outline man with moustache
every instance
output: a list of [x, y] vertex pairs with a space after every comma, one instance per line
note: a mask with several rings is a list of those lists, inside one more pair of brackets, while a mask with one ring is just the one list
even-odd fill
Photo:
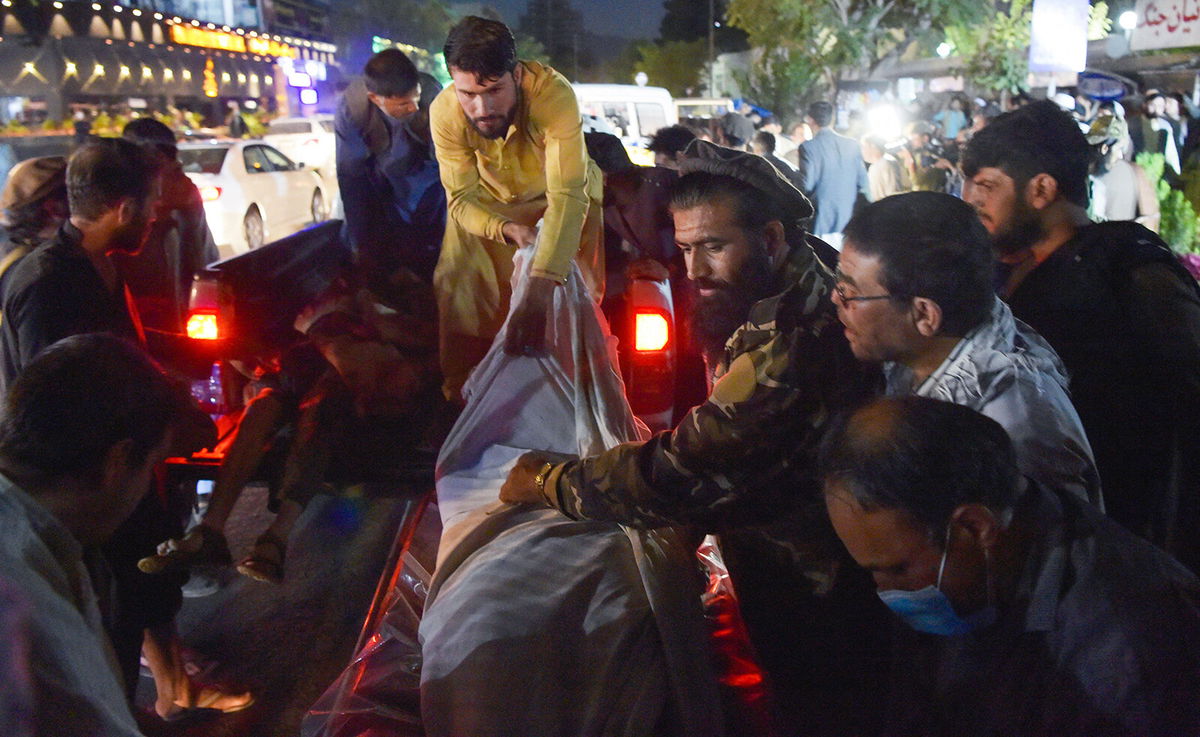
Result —
[[0, 324], [1, 366], [5, 388], [41, 349], [69, 335], [91, 332], [105, 332], [137, 341], [142, 331], [128, 291], [111, 258], [114, 254], [137, 253], [150, 232], [159, 186], [156, 161], [143, 147], [123, 139], [103, 139], [80, 147], [67, 162], [66, 179], [70, 217], [55, 237], [24, 257], [6, 280], [3, 298], [3, 320]]
[[876, 690], [886, 669], [885, 614], [865, 576], [851, 567], [828, 525], [815, 473], [816, 451], [826, 423], [835, 413], [872, 395], [878, 375], [853, 358], [829, 298], [836, 283], [813, 249], [830, 255], [832, 248], [806, 235], [799, 223], [813, 214], [810, 202], [762, 157], [695, 140], [685, 152], [671, 203], [676, 238], [698, 297], [693, 319], [715, 382], [706, 402], [692, 409], [675, 428], [642, 443], [623, 444], [597, 456], [564, 462], [533, 452], [521, 457], [500, 492], [506, 502], [549, 504], [570, 518], [612, 521], [642, 527], [685, 524], [698, 531], [719, 533], [743, 615], [790, 734], [869, 734], [876, 712], [861, 705], [879, 703]]
[[[160, 194], [158, 162], [144, 147], [123, 139], [101, 139], [78, 148], [68, 161], [66, 175], [69, 217], [56, 236], [23, 258], [5, 284], [0, 339], [0, 354], [6, 389], [44, 348], [68, 336], [86, 333], [105, 333], [143, 344], [144, 336], [132, 297], [112, 261], [113, 254], [137, 254], [151, 231], [156, 203]], [[199, 705], [227, 712], [247, 707], [254, 700], [250, 694], [226, 694], [215, 688], [199, 688], [185, 673], [173, 620], [180, 605], [183, 577], [150, 577], [138, 572], [136, 561], [153, 552], [157, 541], [182, 533], [179, 520], [169, 513], [157, 495], [148, 494], [102, 550], [113, 582], [113, 603], [106, 623], [131, 701], [138, 679], [139, 652], [144, 651], [158, 687], [157, 714], [169, 718]], [[216, 430], [196, 407], [190, 427], [202, 435]], [[189, 434], [173, 451], [187, 453], [204, 445]]]
[[1057, 355], [1044, 339], [1015, 318], [991, 287], [992, 260], [988, 236], [969, 205], [945, 193], [915, 192], [889, 197], [865, 207], [849, 222], [838, 267], [834, 301], [856, 358], [883, 366], [886, 394], [927, 396], [968, 406], [999, 422], [1011, 436], [1022, 472], [1053, 488], [1070, 492], [1103, 508], [1099, 478], [1084, 430], [1067, 393], [1067, 375]]
[[1195, 572], [1200, 566], [1200, 424], [1200, 289], [1158, 237], [1139, 224], [1128, 222], [1091, 223], [1086, 216], [1089, 148], [1073, 118], [1048, 101], [1035, 103], [998, 117], [971, 139], [963, 155], [964, 199], [974, 207], [992, 237], [1000, 293], [1016, 318], [1032, 326], [1058, 352], [1071, 376], [1070, 393], [1093, 448], [1109, 516], [1169, 552]]
[[600, 300], [604, 283], [602, 227], [603, 178], [599, 169], [587, 156], [577, 101], [569, 83], [561, 74], [537, 62], [517, 60], [513, 34], [503, 23], [469, 15], [450, 30], [443, 52], [454, 83], [433, 100], [430, 120], [441, 176], [448, 200], [449, 219], [434, 280], [439, 305], [440, 351], [446, 397], [456, 400], [471, 369], [482, 359], [509, 313], [513, 254], [518, 248], [535, 244], [527, 292], [509, 318], [505, 350], [512, 355], [534, 355], [543, 350], [546, 317], [555, 286], [564, 282], [574, 257], [593, 297]]

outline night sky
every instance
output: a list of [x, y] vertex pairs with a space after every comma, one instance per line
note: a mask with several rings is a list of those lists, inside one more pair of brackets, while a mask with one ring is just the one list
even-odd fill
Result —
[[[632, 38], [654, 38], [658, 36], [659, 24], [663, 14], [662, 0], [573, 0], [572, 4], [583, 16], [587, 30], [603, 35], [615, 35]], [[487, 0], [487, 3], [502, 13], [507, 23], [516, 26], [527, 5], [527, 0]]]

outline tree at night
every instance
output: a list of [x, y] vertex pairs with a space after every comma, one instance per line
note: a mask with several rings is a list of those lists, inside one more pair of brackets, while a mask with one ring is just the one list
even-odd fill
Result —
[[569, 77], [578, 79], [580, 69], [591, 66], [592, 60], [588, 51], [581, 16], [568, 0], [529, 0], [525, 13], [521, 16], [518, 26], [520, 33], [537, 41], [542, 47], [554, 67]]
[[714, 29], [714, 44], [716, 53], [744, 50], [747, 46], [747, 37], [745, 31], [731, 26], [724, 22], [728, 4], [727, 0], [664, 0], [663, 5], [665, 13], [660, 25], [660, 42], [680, 42], [707, 41], [711, 2], [712, 17], [719, 26]]
[[357, 74], [372, 54], [372, 37], [377, 36], [439, 53], [451, 24], [451, 16], [441, 0], [338, 0], [330, 17], [331, 34], [338, 48], [346, 70]]

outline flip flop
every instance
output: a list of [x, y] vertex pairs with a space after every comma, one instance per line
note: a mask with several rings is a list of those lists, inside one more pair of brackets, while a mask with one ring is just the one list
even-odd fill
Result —
[[[154, 555], [143, 558], [138, 561], [138, 569], [149, 574], [158, 574], [173, 570], [202, 565], [225, 566], [233, 563], [225, 536], [220, 531], [203, 524], [196, 526], [180, 540], [169, 540], [159, 545], [158, 552]], [[200, 539], [200, 547], [194, 551], [179, 547], [185, 540], [198, 535]]]
[[[237, 565], [238, 573], [259, 581], [269, 583], [282, 583], [284, 573], [284, 560], [286, 552], [286, 542], [272, 532], [266, 531], [256, 541], [251, 553]], [[270, 554], [263, 551], [274, 548], [274, 554]]]
[[213, 687], [201, 687], [190, 704], [186, 701], [175, 700], [173, 705], [179, 709], [161, 717], [165, 722], [172, 723], [195, 719], [208, 715], [230, 714], [242, 711], [253, 705], [256, 700], [252, 693], [230, 694]]

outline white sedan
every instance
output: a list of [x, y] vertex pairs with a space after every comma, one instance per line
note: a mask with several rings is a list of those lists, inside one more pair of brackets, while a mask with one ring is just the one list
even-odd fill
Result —
[[322, 171], [322, 175], [332, 173], [335, 166], [335, 150], [334, 115], [322, 114], [306, 118], [296, 117], [275, 119], [269, 123], [267, 132], [263, 137], [264, 142], [275, 147], [291, 159]]
[[294, 233], [309, 224], [325, 220], [328, 212], [327, 188], [319, 174], [311, 168], [296, 164], [276, 149], [258, 140], [183, 144], [179, 145], [179, 157], [183, 170], [200, 190], [209, 226], [223, 257], [239, 254]]

